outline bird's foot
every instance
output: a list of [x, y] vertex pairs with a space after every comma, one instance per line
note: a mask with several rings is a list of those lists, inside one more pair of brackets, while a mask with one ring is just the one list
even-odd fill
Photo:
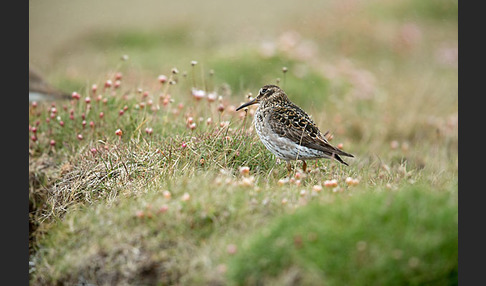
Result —
[[292, 166], [289, 160], [287, 163], [288, 176], [290, 179], [292, 172]]

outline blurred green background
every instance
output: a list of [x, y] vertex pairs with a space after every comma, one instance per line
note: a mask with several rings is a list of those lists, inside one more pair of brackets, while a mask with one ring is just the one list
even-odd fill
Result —
[[[304, 79], [310, 91], [322, 91], [324, 86], [334, 89], [327, 92], [341, 92], [349, 86], [356, 86], [363, 97], [376, 93], [376, 87], [386, 87], [388, 83], [399, 89], [395, 82], [398, 77], [413, 81], [424, 77], [447, 76], [451, 81], [457, 78], [457, 1], [382, 0], [366, 1], [347, 0], [341, 1], [307, 1], [303, 3], [292, 1], [154, 1], [71, 1], [48, 0], [44, 1], [29, 1], [29, 59], [31, 66], [37, 69], [53, 84], [69, 92], [105, 78], [108, 72], [126, 69], [134, 83], [148, 82], [161, 73], [168, 73], [173, 66], [182, 71], [189, 69], [191, 60], [197, 60], [206, 70], [213, 69], [218, 83], [227, 82], [234, 91], [256, 91], [261, 86], [282, 76], [281, 66], [289, 66], [288, 80], [291, 91], [302, 90], [299, 79]], [[124, 55], [129, 55], [129, 63], [120, 68], [120, 58]], [[333, 80], [333, 86], [329, 87], [324, 79]], [[458, 91], [452, 90], [449, 95], [456, 96]]]

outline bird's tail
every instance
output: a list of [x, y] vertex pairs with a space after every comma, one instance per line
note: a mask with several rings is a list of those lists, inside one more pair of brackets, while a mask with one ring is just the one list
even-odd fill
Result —
[[[339, 162], [347, 166], [349, 166], [348, 163], [347, 163], [338, 156], [340, 155], [335, 154], [334, 153], [332, 157], [338, 161]], [[353, 156], [351, 155], [351, 157], [355, 157]]]

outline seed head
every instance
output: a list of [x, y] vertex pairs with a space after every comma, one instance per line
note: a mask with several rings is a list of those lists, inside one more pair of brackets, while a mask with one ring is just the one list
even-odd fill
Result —
[[283, 179], [279, 179], [279, 181], [277, 182], [279, 186], [281, 186], [289, 182], [289, 178], [288, 177]]
[[328, 180], [324, 181], [324, 186], [326, 187], [333, 188], [337, 186], [337, 180], [335, 179], [331, 179], [333, 180]]
[[163, 195], [166, 199], [170, 199], [171, 198], [171, 194], [170, 191], [166, 190], [164, 192], [163, 190]]
[[163, 75], [159, 75], [158, 77], [158, 81], [163, 84], [163, 83], [167, 82], [168, 79], [167, 76]]
[[167, 106], [169, 104], [170, 100], [170, 99], [166, 97], [165, 99], [164, 97], [162, 104], [164, 105], [162, 106]]
[[112, 81], [111, 80], [107, 80], [104, 85], [105, 88], [110, 88], [112, 85]]
[[239, 168], [240, 174], [244, 176], [248, 176], [250, 172], [250, 168], [247, 166], [243, 166]]
[[210, 92], [209, 94], [208, 92], [207, 100], [210, 102], [214, 102], [217, 98], [218, 97], [216, 93], [214, 92]]
[[345, 180], [346, 184], [349, 186], [354, 186], [358, 184], [359, 182], [359, 180], [357, 179], [355, 179], [351, 177], [347, 177]]
[[313, 191], [316, 192], [320, 192], [322, 190], [322, 186], [318, 185], [314, 185], [312, 188]]
[[181, 200], [185, 202], [190, 200], [190, 194], [186, 193], [185, 193], [184, 194], [181, 198]]
[[204, 90], [200, 90], [193, 88], [192, 90], [192, 94], [195, 99], [198, 100], [199, 100], [205, 97], [206, 96], [206, 92]]

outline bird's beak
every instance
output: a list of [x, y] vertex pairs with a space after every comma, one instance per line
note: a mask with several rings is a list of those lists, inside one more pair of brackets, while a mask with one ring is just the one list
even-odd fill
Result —
[[248, 102], [241, 105], [240, 107], [236, 108], [236, 111], [239, 111], [241, 109], [251, 105], [259, 103], [259, 100], [258, 102], [257, 98], [254, 99]]

